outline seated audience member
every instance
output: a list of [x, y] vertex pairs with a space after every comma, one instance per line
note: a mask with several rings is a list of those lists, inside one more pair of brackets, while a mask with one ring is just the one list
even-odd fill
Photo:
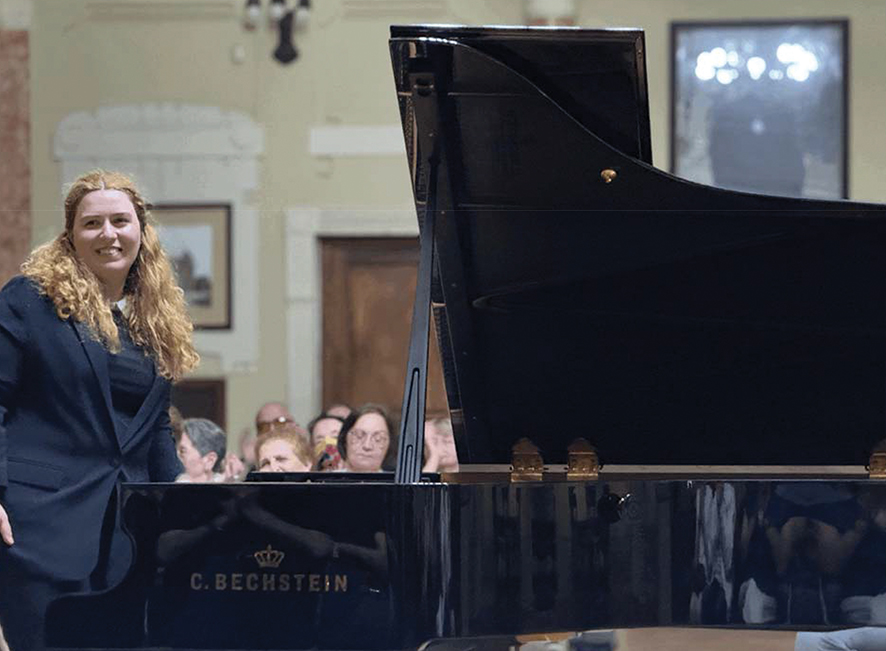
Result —
[[170, 405], [168, 412], [169, 413], [171, 432], [173, 439], [177, 441], [181, 433], [183, 425], [183, 417], [179, 409], [173, 405]]
[[255, 432], [246, 426], [241, 433], [239, 440], [239, 444], [240, 458], [242, 461], [246, 472], [253, 470], [257, 467], [256, 458], [256, 450], [255, 446], [257, 438]]
[[344, 466], [338, 448], [338, 440], [340, 431], [344, 422], [343, 418], [323, 412], [309, 423], [308, 427], [315, 460], [315, 471], [331, 471], [338, 470]]
[[281, 402], [267, 402], [258, 411], [255, 418], [255, 423], [256, 431], [259, 436], [279, 427], [284, 427], [288, 424], [294, 424], [300, 433], [305, 435], [308, 433], [297, 423], [295, 418]]
[[184, 467], [184, 471], [175, 481], [180, 482], [203, 483], [226, 481], [223, 472], [226, 450], [226, 436], [224, 431], [210, 420], [202, 418], [190, 418], [183, 421], [183, 428], [176, 446], [178, 456]]
[[444, 417], [426, 421], [424, 432], [424, 472], [458, 472], [459, 465], [451, 421]]
[[338, 448], [344, 463], [344, 469], [351, 472], [376, 472], [393, 469], [396, 463], [397, 449], [397, 429], [382, 406], [369, 404], [353, 412], [344, 422], [338, 441]]
[[280, 428], [259, 437], [255, 446], [255, 454], [260, 472], [307, 472], [311, 470], [313, 463], [313, 457], [308, 441], [291, 426], [287, 428]]
[[347, 404], [341, 403], [334, 403], [327, 408], [324, 412], [326, 414], [339, 417], [343, 420], [347, 418], [353, 411]]

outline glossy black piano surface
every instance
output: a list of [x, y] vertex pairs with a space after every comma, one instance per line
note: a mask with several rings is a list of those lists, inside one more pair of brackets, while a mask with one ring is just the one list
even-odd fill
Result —
[[781, 626], [801, 629], [886, 623], [886, 483], [871, 481], [710, 481], [628, 480], [515, 484], [351, 484], [129, 485], [123, 492], [123, 522], [132, 535], [135, 555], [129, 576], [105, 594], [66, 597], [54, 603], [49, 614], [51, 643], [60, 648], [219, 649], [414, 649], [425, 639], [657, 625]]
[[713, 625], [806, 628], [886, 623], [886, 483], [863, 479], [863, 468], [886, 426], [886, 206], [744, 194], [689, 183], [652, 168], [642, 32], [433, 27], [393, 27], [391, 51], [420, 225], [434, 216], [434, 310], [450, 407], [462, 463], [508, 463], [513, 443], [524, 436], [538, 444], [547, 463], [564, 463], [569, 442], [580, 436], [595, 444], [604, 464], [849, 465], [860, 471], [841, 479], [602, 477], [596, 481], [467, 484], [336, 481], [266, 482], [228, 486], [125, 485], [121, 499], [122, 522], [134, 541], [130, 573], [106, 593], [67, 596], [52, 604], [47, 619], [48, 641], [59, 648], [222, 649], [400, 649], [434, 638], [653, 625]]

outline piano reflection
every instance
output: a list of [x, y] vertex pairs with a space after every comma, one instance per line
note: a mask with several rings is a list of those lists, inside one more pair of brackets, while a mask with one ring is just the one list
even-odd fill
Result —
[[[121, 497], [122, 520], [132, 539], [132, 565], [124, 581], [103, 593], [67, 596], [51, 605], [47, 622], [49, 643], [59, 649], [413, 649], [425, 640], [623, 627], [678, 626], [810, 629], [886, 623], [886, 328], [886, 206], [741, 193], [690, 183], [652, 167], [643, 32], [632, 30], [536, 29], [393, 26], [390, 49], [421, 235], [421, 254], [397, 471], [391, 475], [254, 476], [242, 486], [125, 485]], [[434, 317], [462, 473], [429, 477], [420, 475], [429, 317]]]

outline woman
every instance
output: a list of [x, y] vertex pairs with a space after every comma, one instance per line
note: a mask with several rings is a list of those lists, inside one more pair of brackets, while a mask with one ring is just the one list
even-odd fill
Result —
[[344, 470], [352, 472], [376, 472], [393, 469], [396, 463], [397, 449], [396, 428], [384, 408], [378, 405], [368, 404], [352, 412], [344, 422], [338, 440], [338, 448], [344, 463]]
[[288, 428], [278, 428], [259, 437], [256, 443], [256, 455], [259, 472], [309, 472], [313, 464], [313, 456], [309, 445], [305, 437], [301, 435], [293, 425]]
[[225, 475], [226, 449], [226, 434], [220, 427], [210, 420], [202, 418], [190, 418], [183, 421], [182, 430], [176, 441], [176, 451], [185, 471], [176, 478], [176, 482], [193, 483], [209, 483], [227, 481], [234, 479]]
[[192, 325], [186, 313], [184, 298], [148, 214], [146, 201], [127, 176], [96, 170], [74, 181], [66, 195], [64, 229], [55, 239], [33, 251], [22, 267], [23, 275], [13, 278], [0, 292], [0, 487], [0, 620], [12, 650], [43, 648], [43, 615], [48, 603], [63, 592], [102, 588], [118, 579], [128, 563], [129, 545], [116, 523], [116, 491], [121, 481], [172, 481], [179, 471], [168, 415], [170, 384], [197, 366], [199, 359], [192, 344]]
[[308, 424], [308, 431], [314, 452], [315, 464], [315, 471], [337, 471], [344, 466], [338, 448], [339, 435], [345, 419], [324, 411]]

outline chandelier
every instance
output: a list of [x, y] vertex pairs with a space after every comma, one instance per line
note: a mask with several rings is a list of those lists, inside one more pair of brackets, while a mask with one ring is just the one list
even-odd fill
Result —
[[243, 19], [244, 27], [249, 30], [256, 30], [262, 22], [266, 22], [269, 28], [279, 30], [279, 42], [272, 54], [274, 59], [283, 64], [290, 64], [298, 58], [298, 50], [295, 45], [294, 36], [294, 31], [303, 27], [307, 24], [311, 6], [310, 0], [271, 0], [263, 6], [262, 0], [246, 0]]

